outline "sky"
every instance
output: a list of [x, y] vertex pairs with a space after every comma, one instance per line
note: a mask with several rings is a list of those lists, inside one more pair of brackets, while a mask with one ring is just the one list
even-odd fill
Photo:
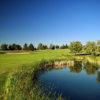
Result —
[[60, 44], [58, 45], [67, 44], [65, 43], [69, 44], [72, 41], [80, 41], [84, 44], [88, 41], [95, 41], [100, 40], [100, 1], [98, 0], [0, 0], [0, 44], [5, 43], [9, 44], [13, 43], [17, 43], [22, 45], [25, 43], [31, 43], [35, 45], [36, 47], [41, 41], [41, 43], [49, 45], [50, 43], [55, 44]]

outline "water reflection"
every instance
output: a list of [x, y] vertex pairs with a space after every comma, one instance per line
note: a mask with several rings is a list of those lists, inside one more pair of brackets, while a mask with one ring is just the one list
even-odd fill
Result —
[[[92, 64], [88, 62], [84, 63], [81, 62], [83, 61], [75, 61], [74, 64], [74, 66], [70, 66], [70, 68], [69, 66], [70, 72], [75, 73], [80, 73], [82, 70], [82, 66], [85, 72], [86, 70], [87, 75], [93, 75], [97, 74], [97, 78], [96, 79], [99, 84], [100, 82], [100, 71], [98, 71], [99, 69], [99, 65], [95, 64]], [[82, 65], [83, 63], [83, 67]]]
[[[88, 61], [84, 63], [81, 61], [74, 61], [74, 64], [70, 66], [63, 66], [59, 67], [61, 66], [57, 67], [53, 66], [39, 70], [36, 71], [34, 75], [34, 78], [37, 80], [39, 76], [47, 72], [49, 72], [53, 70], [60, 70], [67, 67], [69, 68], [70, 72], [75, 73], [80, 73], [84, 68], [84, 70], [87, 74], [88, 75], [93, 75], [97, 74], [97, 80], [100, 84], [100, 71], [97, 70], [100, 68], [99, 65], [90, 63]], [[97, 73], [97, 71], [98, 71], [98, 72]]]
[[48, 88], [50, 85], [50, 89], [51, 87], [55, 92], [55, 89], [57, 93], [61, 92], [63, 97], [67, 98], [69, 95], [71, 100], [100, 100], [100, 70], [99, 71], [100, 66], [96, 64], [92, 64], [88, 62], [76, 61], [75, 61], [73, 65], [69, 66], [57, 67], [55, 68], [54, 66], [52, 67], [41, 70], [40, 71], [38, 75], [36, 76], [40, 76], [38, 78], [39, 81], [42, 81], [42, 83], [41, 83], [44, 87]]
[[84, 64], [84, 68], [87, 74], [90, 75], [96, 74], [97, 70], [98, 72], [99, 66], [96, 64], [92, 64], [88, 62]]
[[97, 80], [99, 84], [100, 82], [100, 71], [98, 71], [97, 74]]
[[79, 73], [82, 71], [82, 61], [75, 61], [74, 64], [74, 66], [70, 66], [70, 68], [69, 66], [70, 72]]

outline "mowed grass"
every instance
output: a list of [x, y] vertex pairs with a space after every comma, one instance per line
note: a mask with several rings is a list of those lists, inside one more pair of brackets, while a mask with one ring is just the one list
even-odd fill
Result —
[[[18, 68], [17, 67], [22, 65], [23, 64], [32, 64], [33, 63], [34, 65], [34, 62], [39, 61], [42, 59], [48, 59], [46, 60], [52, 59], [63, 58], [61, 59], [65, 58], [66, 55], [71, 55], [70, 51], [68, 49], [66, 50], [44, 50], [38, 51], [28, 52], [31, 54], [0, 54], [0, 71], [1, 73], [5, 71], [10, 71], [14, 68]], [[24, 50], [23, 52], [25, 52]]]
[[[63, 59], [62, 60], [66, 59], [70, 60], [68, 59], [72, 59], [71, 54], [69, 49], [63, 49], [58, 50], [44, 50], [38, 51], [40, 50], [36, 51], [31, 52], [30, 50], [29, 54], [0, 54], [0, 93], [1, 95], [4, 89], [4, 86], [7, 78], [9, 74], [15, 71], [20, 67], [23, 65], [23, 64], [28, 66], [33, 65], [38, 62], [42, 60], [53, 60], [57, 59], [59, 60]], [[20, 51], [21, 52], [27, 52], [25, 51]], [[15, 51], [15, 52], [19, 52], [19, 51]], [[9, 52], [8, 50], [7, 52]]]

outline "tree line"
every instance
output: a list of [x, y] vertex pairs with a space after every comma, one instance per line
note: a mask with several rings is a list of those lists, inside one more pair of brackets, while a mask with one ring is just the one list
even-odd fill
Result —
[[3, 44], [2, 43], [0, 47], [2, 51], [3, 50], [30, 50], [34, 51], [35, 50], [40, 50], [51, 49], [55, 50], [53, 49], [67, 49], [68, 47], [67, 43], [66, 45], [62, 45], [62, 46], [50, 44], [49, 46], [45, 45], [41, 43], [38, 44], [37, 48], [35, 47], [34, 46], [31, 42], [29, 45], [26, 43], [23, 45], [23, 48], [21, 45], [17, 44], [14, 43], [9, 45], [4, 43]]
[[98, 40], [97, 43], [93, 41], [89, 41], [85, 44], [87, 45], [81, 45], [83, 44], [79, 41], [75, 41], [71, 42], [69, 48], [71, 51], [71, 52], [76, 53], [81, 53], [93, 55], [100, 54], [100, 40]]
[[32, 43], [29, 44], [29, 46], [26, 42], [23, 46], [23, 48], [21, 45], [17, 44], [14, 43], [9, 45], [7, 44], [1, 44], [0, 48], [1, 46], [1, 50], [33, 50], [31, 51], [38, 50], [53, 49], [53, 50], [56, 49], [68, 49], [69, 48], [71, 52], [75, 53], [79, 53], [90, 54], [95, 55], [96, 53], [100, 53], [100, 40], [98, 40], [97, 43], [93, 41], [89, 41], [85, 44], [87, 45], [81, 45], [83, 44], [79, 41], [75, 41], [71, 42], [70, 43], [69, 47], [66, 43], [66, 45], [62, 45], [62, 46], [50, 44], [48, 48], [48, 46], [41, 43], [39, 43], [36, 49]]

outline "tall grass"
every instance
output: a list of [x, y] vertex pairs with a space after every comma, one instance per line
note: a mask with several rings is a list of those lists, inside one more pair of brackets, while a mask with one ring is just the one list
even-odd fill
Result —
[[45, 88], [43, 88], [42, 89], [41, 84], [37, 83], [37, 81], [36, 81], [38, 77], [37, 67], [39, 66], [43, 67], [45, 64], [50, 63], [54, 60], [50, 61], [42, 60], [38, 63], [35, 63], [34, 66], [27, 66], [29, 67], [25, 66], [25, 65], [16, 72], [12, 73], [14, 74], [10, 76], [6, 84], [6, 91], [4, 96], [6, 100], [64, 100], [61, 96], [61, 94], [56, 94], [59, 96], [55, 96], [55, 93], [52, 93], [52, 90], [47, 93], [45, 90]]

